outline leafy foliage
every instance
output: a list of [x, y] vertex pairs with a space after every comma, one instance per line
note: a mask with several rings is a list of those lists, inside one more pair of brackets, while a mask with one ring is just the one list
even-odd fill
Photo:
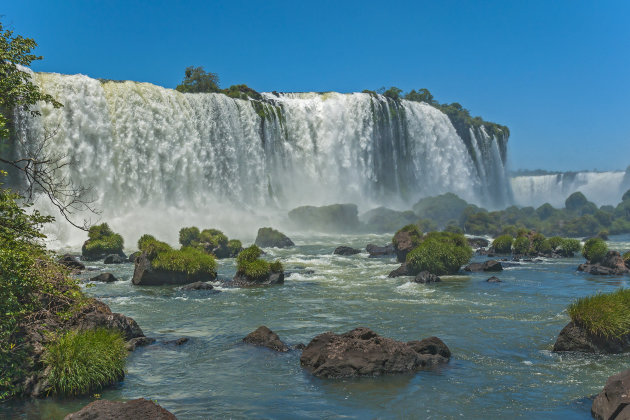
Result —
[[170, 245], [164, 242], [158, 240], [151, 235], [145, 234], [139, 239], [138, 243], [138, 247], [141, 252], [146, 252], [148, 260], [154, 260], [158, 254], [171, 251], [173, 250]]
[[398, 241], [397, 236], [400, 233], [404, 232], [408, 233], [410, 239], [411, 239], [413, 249], [420, 244], [422, 240], [423, 236], [422, 232], [417, 225], [413, 224], [409, 224], [398, 230], [392, 239], [393, 244], [397, 249], [398, 245]]
[[257, 245], [253, 245], [240, 252], [236, 259], [237, 265], [237, 272], [243, 274], [250, 279], [254, 281], [263, 281], [273, 272], [283, 272], [283, 267], [279, 260], [271, 263], [259, 258], [262, 254], [261, 250]]
[[185, 247], [180, 250], [166, 250], [158, 253], [152, 262], [152, 267], [156, 269], [184, 272], [191, 276], [198, 275], [207, 275], [212, 277], [216, 277], [216, 271], [217, 265], [213, 256], [205, 253], [195, 248], [189, 247]]
[[583, 327], [592, 334], [603, 337], [607, 337], [619, 338], [630, 333], [630, 290], [624, 289], [620, 289], [612, 293], [606, 294], [598, 294], [591, 296], [578, 299], [568, 307], [567, 311], [573, 322]]
[[195, 241], [199, 242], [200, 230], [196, 227], [187, 227], [180, 229], [179, 234], [179, 241], [182, 246], [191, 246]]
[[585, 242], [583, 249], [583, 255], [588, 261], [592, 263], [596, 263], [601, 262], [607, 253], [608, 252], [608, 248], [606, 244], [602, 239], [598, 238], [591, 238]]
[[176, 90], [183, 93], [207, 93], [220, 92], [219, 83], [219, 76], [215, 73], [206, 72], [202, 67], [197, 67], [191, 66], [186, 68], [185, 73], [185, 77], [180, 85], [176, 86]]
[[96, 329], [83, 331], [69, 331], [60, 335], [46, 347], [43, 360], [45, 365], [50, 369], [49, 382], [55, 394], [71, 396], [78, 395], [83, 395], [114, 383], [124, 376], [125, 361], [127, 353], [122, 335], [117, 331], [105, 329]]
[[445, 232], [431, 232], [425, 236], [421, 244], [412, 250], [407, 256], [406, 263], [408, 268], [412, 274], [416, 274], [422, 271], [428, 271], [433, 274], [440, 275], [454, 274], [458, 272], [461, 266], [468, 262], [472, 255], [472, 250], [468, 244], [466, 238], [462, 235]]
[[530, 246], [530, 242], [528, 238], [523, 236], [516, 238], [513, 243], [513, 250], [514, 254], [519, 255], [525, 255], [529, 253]]
[[502, 235], [494, 239], [492, 243], [492, 247], [494, 248], [495, 252], [502, 254], [510, 254], [512, 246], [513, 238], [511, 235]]

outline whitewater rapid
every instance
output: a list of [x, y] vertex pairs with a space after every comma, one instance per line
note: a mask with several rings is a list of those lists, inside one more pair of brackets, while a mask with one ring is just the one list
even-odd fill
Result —
[[[175, 242], [179, 226], [194, 224], [217, 227], [239, 234], [300, 205], [320, 205], [344, 202], [357, 203], [363, 211], [381, 205], [406, 208], [422, 197], [451, 191], [474, 203], [494, 208], [508, 204], [511, 190], [505, 171], [505, 156], [500, 153], [508, 139], [489, 136], [483, 128], [471, 131], [475, 151], [471, 154], [445, 114], [424, 103], [391, 100], [379, 95], [363, 93], [342, 93], [264, 94], [263, 101], [234, 99], [221, 94], [186, 94], [147, 83], [102, 81], [82, 75], [36, 73], [32, 75], [38, 86], [65, 105], [60, 110], [43, 103], [39, 119], [18, 115], [19, 136], [35, 138], [47, 132], [57, 132], [50, 147], [70, 157], [72, 163], [65, 174], [75, 183], [92, 187], [100, 214], [90, 219], [108, 222], [128, 240], [135, 241], [141, 233], [155, 232]], [[59, 220], [51, 233], [62, 243], [79, 243], [84, 237]], [[42, 202], [37, 206], [50, 212], [48, 203]]]

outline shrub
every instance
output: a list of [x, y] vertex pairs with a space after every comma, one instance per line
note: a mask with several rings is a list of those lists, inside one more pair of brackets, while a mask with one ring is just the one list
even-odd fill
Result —
[[524, 255], [528, 254], [530, 246], [530, 242], [528, 238], [523, 236], [516, 238], [513, 243], [513, 248], [514, 254], [520, 255]]
[[143, 235], [138, 242], [139, 250], [146, 253], [149, 260], [154, 260], [159, 254], [167, 252], [172, 251], [172, 248], [167, 243], [159, 241], [150, 235]]
[[597, 263], [602, 261], [608, 251], [608, 248], [606, 244], [602, 239], [598, 238], [592, 238], [587, 240], [583, 248], [583, 255], [589, 262], [593, 263]]
[[283, 272], [284, 270], [282, 263], [278, 260], [271, 263], [270, 262], [270, 266], [271, 272], [276, 273]]
[[270, 264], [266, 261], [261, 259], [257, 259], [257, 260], [249, 262], [242, 266], [239, 271], [247, 277], [252, 280], [257, 281], [261, 281], [265, 279], [270, 275], [271, 271]]
[[139, 239], [137, 243], [138, 249], [140, 250], [144, 250], [144, 249], [148, 243], [152, 241], [156, 241], [155, 237], [149, 234], [143, 234]]
[[575, 211], [579, 210], [588, 203], [588, 201], [584, 194], [578, 191], [570, 195], [565, 201], [565, 208], [570, 211]]
[[[556, 251], [562, 244], [564, 240], [560, 237], [559, 236], [555, 236], [548, 239], [549, 243], [552, 249], [552, 250]], [[579, 240], [578, 243], [579, 245]]]
[[578, 299], [568, 307], [568, 313], [574, 323], [584, 328], [592, 334], [603, 337], [610, 337], [619, 338], [630, 333], [630, 290], [620, 289], [612, 293], [606, 294], [599, 294]]
[[411, 239], [413, 249], [418, 245], [419, 245], [422, 240], [422, 232], [417, 225], [413, 224], [409, 224], [398, 230], [392, 239], [392, 244], [393, 242], [394, 247], [398, 248], [398, 244], [397, 235], [404, 232], [408, 233], [410, 239]]
[[407, 266], [414, 275], [422, 271], [428, 271], [433, 274], [437, 275], [456, 274], [462, 265], [468, 262], [472, 255], [472, 250], [468, 244], [466, 238], [462, 235], [455, 234], [444, 232], [433, 232], [426, 235], [422, 243], [411, 251], [406, 258]]
[[242, 249], [242, 244], [240, 240], [236, 240], [234, 239], [228, 241], [227, 245], [229, 256], [230, 257], [235, 257], [239, 254]]
[[185, 247], [193, 245], [194, 242], [199, 242], [200, 232], [197, 227], [185, 227], [179, 230], [179, 243]]
[[222, 231], [215, 229], [204, 229], [199, 236], [199, 242], [207, 249], [205, 250], [211, 251], [215, 248], [220, 247], [227, 247], [228, 239], [226, 235], [224, 235]]
[[84, 258], [89, 259], [97, 259], [108, 254], [122, 254], [124, 242], [122, 236], [113, 232], [105, 222], [104, 224], [91, 226], [88, 233], [88, 240], [83, 244], [82, 251]]
[[156, 269], [184, 272], [191, 276], [198, 275], [207, 275], [215, 277], [217, 265], [214, 257], [197, 249], [189, 247], [185, 247], [180, 250], [170, 250], [158, 253], [152, 262], [152, 267]]
[[261, 249], [257, 245], [253, 245], [241, 251], [237, 257], [237, 265], [239, 268], [242, 264], [254, 261], [259, 258], [262, 253]]
[[581, 251], [582, 247], [580, 241], [576, 239], [571, 239], [565, 238], [564, 240], [563, 238], [560, 246], [558, 250], [560, 254], [566, 257], [572, 257], [576, 253]]
[[630, 261], [630, 251], [625, 252], [622, 256], [623, 260], [626, 262]]
[[508, 235], [502, 235], [494, 239], [492, 243], [492, 247], [494, 248], [495, 252], [502, 254], [510, 254], [513, 240], [512, 236]]
[[462, 228], [455, 223], [449, 223], [444, 229], [445, 233], [446, 232], [457, 234], [464, 234], [464, 232]]
[[85, 394], [116, 382], [124, 376], [125, 359], [127, 354], [124, 341], [120, 333], [116, 331], [104, 329], [82, 331], [70, 331], [59, 336], [46, 347], [43, 359], [44, 363], [50, 370], [48, 379], [54, 393], [69, 396]]

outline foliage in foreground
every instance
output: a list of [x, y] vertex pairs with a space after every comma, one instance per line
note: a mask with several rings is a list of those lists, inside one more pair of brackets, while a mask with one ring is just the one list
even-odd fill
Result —
[[620, 289], [612, 293], [604, 294], [600, 293], [595, 295], [578, 299], [568, 307], [568, 313], [574, 323], [584, 328], [591, 333], [598, 336], [609, 338], [619, 338], [630, 333], [630, 290], [626, 289]]
[[237, 263], [237, 272], [242, 274], [254, 281], [260, 281], [264, 280], [272, 273], [283, 272], [283, 267], [279, 260], [271, 263], [259, 258], [262, 254], [261, 250], [257, 245], [253, 245], [240, 252], [236, 259]]
[[69, 331], [60, 335], [51, 343], [46, 348], [43, 360], [50, 372], [48, 377], [53, 393], [66, 396], [83, 395], [92, 391], [96, 391], [121, 379], [124, 375], [125, 360], [127, 353], [122, 335], [117, 331], [100, 328], [94, 330], [78, 331]]
[[415, 248], [407, 255], [406, 264], [411, 273], [415, 275], [422, 271], [427, 271], [436, 275], [445, 275], [457, 273], [462, 265], [466, 264], [472, 256], [472, 250], [468, 244], [466, 239], [463, 235], [446, 232], [432, 232], [427, 234], [421, 244]]

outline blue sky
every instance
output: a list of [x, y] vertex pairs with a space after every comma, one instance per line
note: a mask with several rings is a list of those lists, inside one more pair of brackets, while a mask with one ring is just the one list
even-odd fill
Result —
[[427, 87], [440, 102], [459, 102], [474, 114], [509, 126], [512, 133], [509, 150], [511, 168], [562, 170], [599, 169], [625, 169], [630, 163], [630, 1], [313, 1], [172, 1], [5, 1], [0, 7], [3, 25], [39, 42], [37, 53], [45, 57], [32, 68], [38, 71], [86, 74], [93, 77], [145, 81], [172, 88], [182, 79], [185, 66], [197, 65], [220, 75], [222, 87], [242, 82], [259, 91], [334, 91], [349, 92], [395, 85], [405, 90]]

